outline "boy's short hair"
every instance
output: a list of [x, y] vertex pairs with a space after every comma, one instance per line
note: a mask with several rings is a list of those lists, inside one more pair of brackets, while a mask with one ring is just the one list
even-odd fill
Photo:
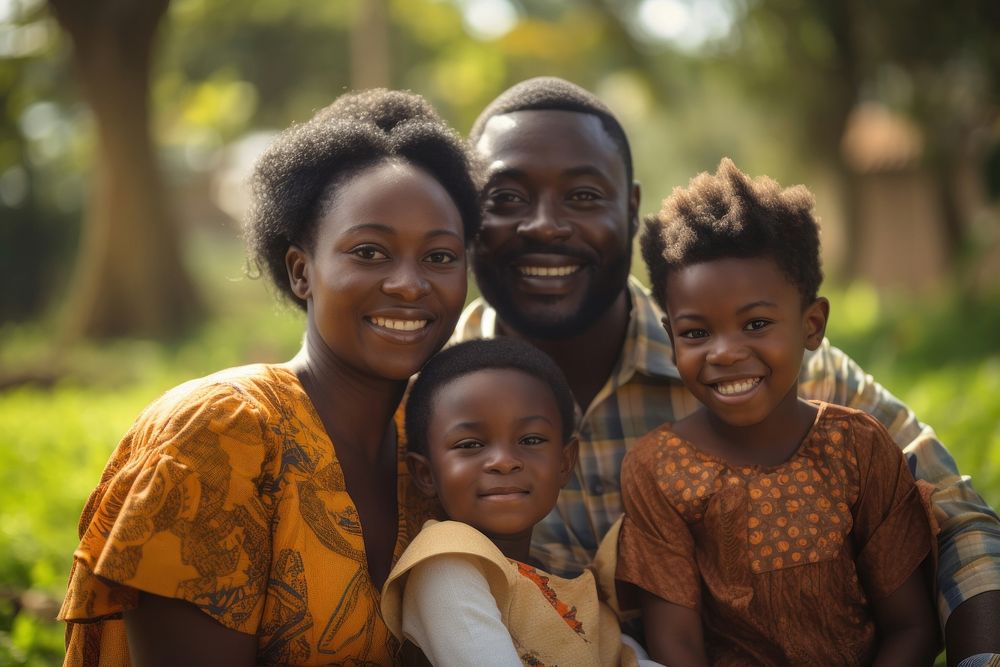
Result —
[[550, 389], [559, 409], [564, 443], [568, 442], [575, 430], [574, 398], [568, 384], [561, 370], [549, 356], [526, 342], [514, 338], [501, 337], [494, 339], [468, 341], [449, 347], [431, 358], [422, 369], [410, 389], [405, 410], [405, 423], [408, 451], [428, 455], [427, 435], [435, 397], [440, 388], [461, 377], [483, 370], [515, 370], [536, 378]]
[[771, 259], [800, 291], [805, 305], [815, 301], [822, 280], [818, 223], [813, 214], [814, 197], [802, 184], [784, 189], [774, 180], [766, 177], [752, 179], [738, 169], [730, 159], [724, 157], [715, 174], [702, 173], [694, 177], [686, 188], [678, 187], [664, 200], [660, 212], [646, 218], [640, 240], [643, 258], [648, 267], [654, 298], [665, 311], [668, 275], [671, 271], [707, 261], [729, 258], [747, 258], [764, 257]]
[[629, 141], [617, 117], [596, 95], [577, 85], [557, 77], [544, 76], [524, 80], [504, 91], [483, 110], [474, 123], [470, 131], [469, 140], [473, 146], [479, 141], [489, 120], [496, 116], [522, 111], [543, 110], [576, 112], [595, 116], [617, 147], [625, 165], [627, 184], [631, 185], [633, 181], [633, 163]]

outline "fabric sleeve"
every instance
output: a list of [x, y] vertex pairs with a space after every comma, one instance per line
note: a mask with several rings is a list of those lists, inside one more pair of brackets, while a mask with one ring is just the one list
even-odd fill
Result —
[[965, 601], [983, 592], [1000, 589], [1000, 519], [974, 489], [969, 477], [960, 474], [954, 460], [930, 427], [919, 422], [911, 410], [880, 385], [843, 352], [824, 340], [820, 348], [806, 357], [800, 378], [800, 394], [806, 398], [822, 400], [862, 410], [872, 415], [885, 426], [898, 447], [903, 450], [910, 470], [916, 479], [925, 481], [934, 487], [931, 499], [933, 512], [939, 526], [937, 582], [939, 615], [943, 626], [951, 612]]
[[136, 422], [119, 445], [100, 484], [89, 499], [80, 524], [81, 537], [60, 619], [80, 623], [115, 616], [136, 604], [139, 591], [189, 601], [228, 628], [255, 634], [261, 615], [271, 556], [270, 531], [272, 503], [257, 490], [266, 461], [274, 460], [267, 443], [261, 407], [243, 391], [226, 383], [196, 386], [182, 385], [152, 404]]
[[501, 613], [478, 559], [455, 554], [445, 554], [421, 561], [410, 570], [403, 593], [402, 610], [402, 634], [421, 649], [432, 664], [439, 665], [502, 667], [518, 667], [522, 664], [510, 634], [501, 619]]
[[642, 440], [624, 459], [622, 469], [622, 493], [625, 513], [619, 538], [616, 579], [636, 586], [669, 602], [697, 610], [700, 605], [701, 581], [695, 557], [694, 541], [689, 529], [656, 482], [655, 464], [647, 454], [656, 443], [657, 431]]
[[884, 599], [897, 590], [934, 549], [931, 523], [917, 487], [902, 455], [882, 425], [866, 414], [853, 413], [852, 444], [860, 475], [859, 495], [853, 510], [854, 524], [852, 534], [858, 549], [857, 568], [868, 597], [873, 600]]

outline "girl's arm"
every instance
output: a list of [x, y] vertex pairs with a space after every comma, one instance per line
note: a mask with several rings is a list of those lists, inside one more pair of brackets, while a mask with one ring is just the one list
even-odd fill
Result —
[[895, 592], [873, 604], [879, 638], [877, 655], [873, 664], [877, 667], [931, 665], [936, 657], [939, 645], [937, 616], [934, 612], [925, 583], [924, 567], [914, 571], [910, 576]]
[[490, 667], [520, 667], [522, 663], [484, 574], [474, 560], [456, 555], [442, 555], [421, 562], [412, 568], [407, 578], [402, 601], [402, 634], [421, 649], [428, 660], [435, 665]]
[[183, 665], [187, 667], [255, 665], [257, 642], [256, 636], [239, 632], [224, 626], [187, 601], [142, 592], [137, 608], [124, 612], [124, 619], [131, 662], [138, 667]]
[[705, 651], [701, 620], [696, 610], [672, 603], [644, 590], [638, 589], [647, 649], [651, 658], [670, 667], [707, 667], [708, 663]]

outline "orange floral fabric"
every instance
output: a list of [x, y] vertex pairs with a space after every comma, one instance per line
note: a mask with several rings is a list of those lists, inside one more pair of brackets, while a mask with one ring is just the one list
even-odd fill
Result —
[[[121, 611], [134, 607], [140, 591], [189, 601], [226, 627], [258, 637], [258, 664], [326, 664], [385, 665], [393, 662], [397, 645], [378, 612], [380, 594], [369, 578], [361, 525], [330, 440], [295, 374], [281, 365], [256, 365], [227, 370], [177, 387], [150, 405], [120, 442], [84, 510], [68, 590], [59, 617], [68, 622], [66, 665], [129, 664]], [[397, 559], [415, 529], [403, 509], [414, 492], [401, 455], [398, 476], [399, 530], [394, 554]]]
[[876, 635], [870, 604], [893, 593], [927, 557], [933, 546], [931, 523], [903, 456], [879, 423], [860, 411], [822, 403], [815, 424], [791, 458], [779, 466], [733, 466], [671, 433], [667, 424], [644, 437], [626, 457], [622, 469], [623, 499], [626, 511], [620, 538], [617, 577], [671, 602], [701, 611], [709, 660], [713, 664], [867, 664], [872, 658]]

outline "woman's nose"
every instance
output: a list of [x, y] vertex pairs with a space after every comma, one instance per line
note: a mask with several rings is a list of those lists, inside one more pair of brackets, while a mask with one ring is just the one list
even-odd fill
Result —
[[383, 292], [399, 297], [407, 301], [415, 301], [430, 293], [430, 284], [423, 274], [416, 262], [400, 262], [383, 282], [382, 287]]

